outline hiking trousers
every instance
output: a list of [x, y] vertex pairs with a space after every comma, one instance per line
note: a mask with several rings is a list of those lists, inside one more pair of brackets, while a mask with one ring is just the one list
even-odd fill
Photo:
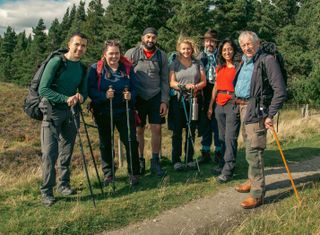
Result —
[[[42, 194], [51, 195], [53, 194], [53, 188], [56, 184], [56, 174], [55, 165], [58, 159], [58, 164], [57, 168], [60, 173], [59, 182], [59, 186], [70, 186], [70, 164], [77, 131], [74, 123], [72, 114], [70, 109], [65, 110], [61, 109], [53, 108], [50, 120], [43, 120], [41, 127], [41, 140], [42, 162], [42, 171], [43, 183], [40, 189]], [[77, 117], [77, 121], [79, 124], [79, 117]]]
[[232, 105], [232, 100], [229, 100], [226, 104], [222, 106], [216, 103], [215, 111], [214, 113], [216, 117], [218, 125], [219, 131], [219, 139], [221, 144], [221, 148], [223, 159], [224, 160], [221, 165], [222, 169], [222, 174], [226, 176], [232, 176], [234, 171], [236, 161], [237, 149], [237, 139], [239, 134], [240, 124], [240, 116], [239, 111], [233, 103]]
[[264, 170], [263, 153], [266, 146], [266, 139], [267, 131], [264, 125], [264, 121], [262, 118], [259, 122], [246, 124], [243, 122], [245, 114], [247, 109], [247, 105], [239, 105], [241, 118], [243, 127], [242, 131], [243, 137], [245, 143], [246, 151], [246, 159], [248, 163], [248, 177], [251, 182], [251, 188], [250, 193], [253, 197], [257, 198], [264, 197], [265, 191], [265, 177]]
[[[113, 128], [116, 127], [119, 133], [121, 142], [125, 145], [128, 170], [128, 174], [139, 175], [139, 162], [138, 147], [138, 143], [136, 139], [136, 134], [135, 121], [132, 113], [130, 110], [130, 131], [132, 164], [132, 168], [133, 172], [131, 172], [131, 166], [129, 142], [128, 133], [127, 120], [126, 113], [124, 112], [113, 116]], [[99, 142], [101, 158], [102, 169], [105, 179], [112, 175], [112, 152], [111, 143], [112, 139], [111, 134], [111, 127], [110, 122], [111, 122], [109, 113], [99, 113], [95, 115], [95, 120], [97, 124], [98, 128], [99, 138]]]

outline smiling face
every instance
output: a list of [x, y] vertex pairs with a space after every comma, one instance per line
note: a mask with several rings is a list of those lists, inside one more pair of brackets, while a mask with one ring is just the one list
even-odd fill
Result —
[[193, 53], [193, 49], [190, 43], [184, 43], [184, 42], [180, 44], [179, 49], [180, 56], [184, 58], [191, 58], [191, 57]]
[[217, 44], [215, 40], [211, 38], [205, 38], [204, 41], [204, 46], [205, 50], [211, 53], [213, 53], [216, 48]]
[[105, 52], [104, 51], [104, 56], [108, 65], [112, 67], [118, 65], [120, 57], [120, 51], [119, 47], [115, 46], [108, 46]]
[[80, 60], [81, 57], [85, 54], [87, 47], [87, 39], [82, 38], [79, 36], [74, 36], [69, 40], [68, 44], [70, 59], [75, 60]]
[[240, 42], [240, 46], [243, 52], [249, 59], [253, 57], [255, 55], [259, 48], [259, 41], [254, 39], [253, 37], [247, 34], [240, 37], [239, 42]]
[[142, 44], [144, 47], [146, 49], [151, 51], [155, 49], [156, 47], [157, 35], [156, 35], [152, 33], [149, 33], [142, 36]]
[[234, 51], [232, 45], [228, 42], [227, 42], [223, 45], [222, 50], [222, 56], [225, 60], [225, 61], [229, 62], [232, 61], [234, 53]]

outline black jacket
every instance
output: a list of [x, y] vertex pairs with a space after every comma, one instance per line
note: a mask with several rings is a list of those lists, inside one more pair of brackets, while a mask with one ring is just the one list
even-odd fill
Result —
[[[247, 108], [247, 112], [245, 116], [244, 121], [246, 124], [251, 123], [256, 123], [262, 118], [268, 117], [273, 118], [281, 107], [286, 99], [287, 95], [286, 88], [279, 65], [274, 56], [267, 54], [262, 53], [262, 51], [258, 51], [253, 59], [254, 63], [254, 68], [251, 80], [250, 91], [250, 97]], [[239, 73], [242, 67], [242, 63], [240, 63], [237, 69], [236, 77], [234, 81], [234, 85], [236, 86], [237, 81]]]

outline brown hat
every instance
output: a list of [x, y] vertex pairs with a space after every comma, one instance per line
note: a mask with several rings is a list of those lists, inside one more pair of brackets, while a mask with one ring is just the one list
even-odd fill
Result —
[[218, 41], [217, 36], [217, 31], [213, 29], [209, 29], [206, 33], [205, 31], [204, 37], [203, 35], [202, 39], [212, 39], [216, 41]]

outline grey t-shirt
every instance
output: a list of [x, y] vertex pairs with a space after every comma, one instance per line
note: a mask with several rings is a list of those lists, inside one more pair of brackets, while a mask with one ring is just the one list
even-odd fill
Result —
[[[167, 55], [161, 50], [161, 63], [159, 62], [155, 51], [154, 55], [151, 58], [147, 59], [143, 51], [143, 47], [142, 46], [138, 48], [132, 48], [127, 51], [125, 55], [131, 62], [135, 65], [134, 70], [136, 74], [136, 84], [137, 95], [145, 100], [149, 100], [161, 92], [161, 102], [168, 104], [169, 92], [168, 70], [168, 66]], [[162, 64], [162, 68], [160, 68], [160, 64]], [[159, 48], [155, 50], [160, 50]]]
[[187, 84], [196, 84], [200, 82], [201, 78], [200, 72], [201, 68], [203, 70], [204, 68], [202, 63], [201, 62], [201, 61], [193, 59], [192, 61], [192, 65], [190, 67], [186, 67], [182, 64], [180, 63], [179, 59], [177, 59], [171, 64], [170, 69], [170, 71], [174, 71], [175, 72], [176, 80], [179, 83], [184, 85]]

